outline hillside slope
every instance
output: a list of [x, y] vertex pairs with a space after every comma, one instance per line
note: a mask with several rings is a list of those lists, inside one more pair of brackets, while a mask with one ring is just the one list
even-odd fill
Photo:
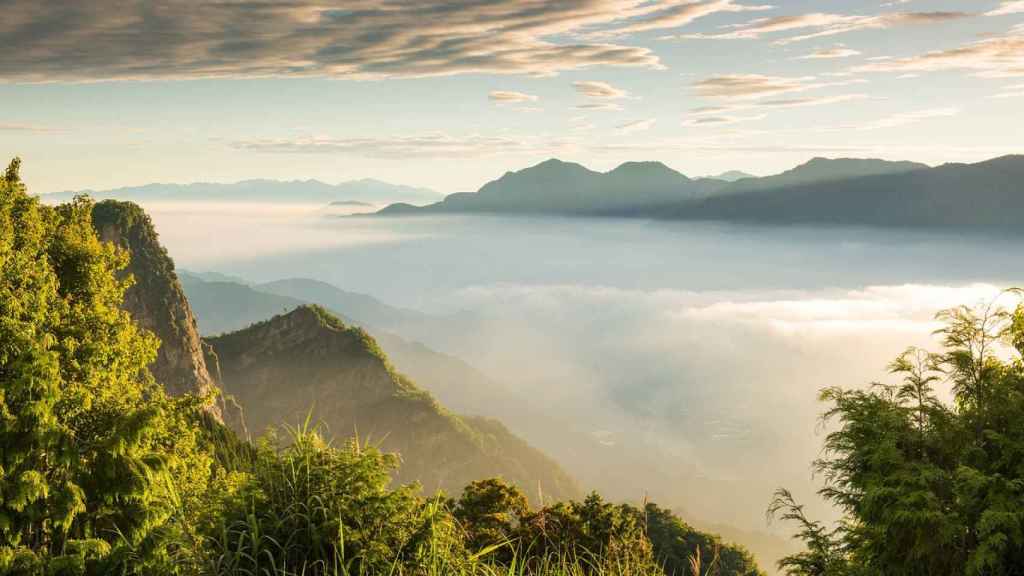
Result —
[[561, 498], [577, 495], [578, 488], [556, 463], [516, 438], [497, 422], [462, 418], [446, 411], [430, 395], [396, 372], [373, 338], [362, 329], [349, 327], [319, 306], [302, 306], [288, 313], [254, 325], [244, 330], [208, 339], [219, 359], [223, 388], [244, 407], [248, 429], [257, 434], [269, 426], [301, 423], [308, 417], [324, 424], [335, 439], [357, 435], [403, 456], [398, 481], [420, 481], [427, 491], [442, 489], [453, 494], [474, 479], [500, 475], [535, 495], [538, 489], [546, 496]]

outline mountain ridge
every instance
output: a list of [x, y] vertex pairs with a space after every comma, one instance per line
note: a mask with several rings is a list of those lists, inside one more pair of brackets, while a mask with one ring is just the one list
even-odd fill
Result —
[[1016, 225], [1011, 215], [1024, 210], [1024, 156], [1011, 154], [975, 163], [951, 163], [933, 167], [921, 163], [870, 158], [833, 158], [815, 157], [791, 169], [772, 176], [739, 179], [734, 182], [704, 178], [693, 180], [659, 163], [631, 162], [604, 173], [554, 159], [505, 175], [482, 186], [478, 192], [450, 195], [440, 202], [422, 207], [395, 203], [375, 213], [384, 216], [448, 213], [545, 214], [550, 215], [630, 217], [693, 220], [710, 220], [782, 224], [862, 225], [890, 227], [993, 228], [1012, 229]]
[[439, 489], [455, 494], [469, 482], [482, 477], [501, 476], [526, 489], [540, 484], [543, 493], [558, 497], [579, 495], [575, 482], [555, 462], [510, 433], [502, 424], [494, 421], [462, 417], [448, 411], [429, 394], [396, 370], [372, 336], [361, 328], [347, 325], [320, 306], [307, 304], [241, 330], [206, 339], [218, 356], [223, 388], [246, 408], [246, 423], [250, 431], [257, 434], [269, 426], [303, 422], [306, 418], [323, 423], [331, 436], [368, 438], [383, 450], [399, 452], [404, 460], [395, 477], [398, 482], [419, 481], [429, 493]]
[[327, 204], [336, 201], [360, 201], [377, 203], [398, 202], [424, 203], [440, 200], [442, 195], [427, 188], [388, 183], [377, 179], [365, 178], [331, 184], [315, 179], [274, 180], [257, 178], [230, 182], [154, 183], [101, 190], [88, 189], [84, 190], [55, 192], [41, 195], [43, 201], [53, 203], [65, 202], [80, 194], [87, 194], [97, 200], [110, 199], [139, 202], [251, 202]]

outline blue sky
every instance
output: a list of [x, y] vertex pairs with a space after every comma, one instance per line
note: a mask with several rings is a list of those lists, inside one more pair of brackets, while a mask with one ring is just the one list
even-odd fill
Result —
[[201, 3], [91, 2], [69, 8], [62, 2], [17, 0], [4, 13], [16, 15], [0, 23], [2, 45], [20, 47], [0, 53], [0, 154], [23, 156], [25, 178], [35, 192], [111, 187], [156, 182], [231, 181], [255, 177], [336, 181], [366, 177], [432, 187], [443, 192], [472, 190], [505, 172], [554, 156], [604, 170], [628, 160], [658, 160], [693, 177], [733, 169], [759, 173], [777, 172], [816, 156], [880, 157], [928, 162], [973, 161], [1021, 150], [1024, 92], [1024, 2], [991, 0], [936, 1], [752, 0], [570, 0], [556, 3], [527, 0], [393, 1], [238, 0], [213, 9]]

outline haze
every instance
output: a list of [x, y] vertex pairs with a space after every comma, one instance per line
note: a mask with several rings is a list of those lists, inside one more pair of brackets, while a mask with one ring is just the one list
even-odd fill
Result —
[[[831, 384], [856, 387], [884, 378], [886, 365], [908, 345], [934, 347], [935, 311], [958, 304], [988, 302], [1002, 287], [1022, 284], [1021, 274], [1003, 265], [1024, 247], [1020, 237], [815, 227], [788, 228], [598, 219], [468, 216], [393, 218], [328, 218], [315, 210], [274, 214], [194, 207], [151, 210], [163, 241], [181, 269], [221, 272], [258, 283], [287, 278], [313, 278], [379, 298], [389, 305], [428, 312], [437, 319], [395, 327], [399, 334], [468, 361], [524, 403], [473, 402], [435, 390], [446, 406], [501, 417], [509, 427], [572, 469], [586, 486], [623, 499], [651, 498], [679, 507], [700, 521], [767, 531], [762, 512], [773, 489], [786, 485], [811, 502], [817, 485], [809, 468], [821, 445], [816, 391]], [[542, 417], [556, 420], [574, 434], [568, 437]]]

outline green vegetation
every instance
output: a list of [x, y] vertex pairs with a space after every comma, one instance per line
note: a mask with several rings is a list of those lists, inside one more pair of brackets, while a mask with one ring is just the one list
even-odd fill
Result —
[[[836, 425], [825, 441], [824, 456], [814, 464], [826, 483], [819, 493], [845, 514], [835, 529], [809, 519], [787, 491], [779, 490], [769, 512], [796, 523], [807, 550], [780, 561], [780, 567], [795, 576], [900, 575], [1019, 575], [1024, 558], [1024, 304], [1006, 310], [996, 302], [977, 310], [963, 307], [941, 312], [943, 349], [939, 354], [910, 349], [893, 361], [889, 371], [900, 380], [896, 385], [875, 384], [864, 390], [825, 389], [820, 397], [832, 405], [823, 417]], [[934, 388], [948, 383], [953, 402], [940, 401]]]
[[[282, 439], [271, 433], [254, 445], [240, 440], [204, 409], [207, 398], [190, 392], [172, 399], [147, 368], [156, 358], [160, 340], [137, 324], [122, 306], [134, 276], [124, 274], [130, 255], [115, 242], [101, 242], [94, 228], [95, 206], [86, 197], [52, 209], [26, 194], [14, 161], [0, 180], [0, 574], [20, 576], [183, 575], [335, 576], [360, 574], [559, 575], [759, 574], [748, 554], [695, 531], [667, 512], [649, 504], [642, 508], [606, 503], [598, 496], [531, 508], [522, 492], [501, 480], [476, 481], [458, 499], [422, 495], [417, 484], [392, 486], [398, 457], [352, 441], [335, 448], [308, 424]], [[306, 309], [319, 324], [388, 368], [372, 339], [318, 309]]]
[[210, 469], [210, 453], [199, 441], [200, 418], [196, 396], [170, 400], [145, 368], [156, 356], [158, 340], [140, 329], [120, 306], [128, 283], [114, 274], [127, 264], [127, 254], [112, 245], [100, 242], [93, 230], [90, 201], [80, 200], [55, 208], [44, 207], [25, 193], [15, 160], [0, 183], [0, 461], [0, 568], [3, 573], [108, 573], [132, 564], [138, 570], [166, 560], [171, 552], [165, 541], [183, 537], [187, 526], [174, 522], [175, 515], [196, 509], [197, 498], [205, 491]]

